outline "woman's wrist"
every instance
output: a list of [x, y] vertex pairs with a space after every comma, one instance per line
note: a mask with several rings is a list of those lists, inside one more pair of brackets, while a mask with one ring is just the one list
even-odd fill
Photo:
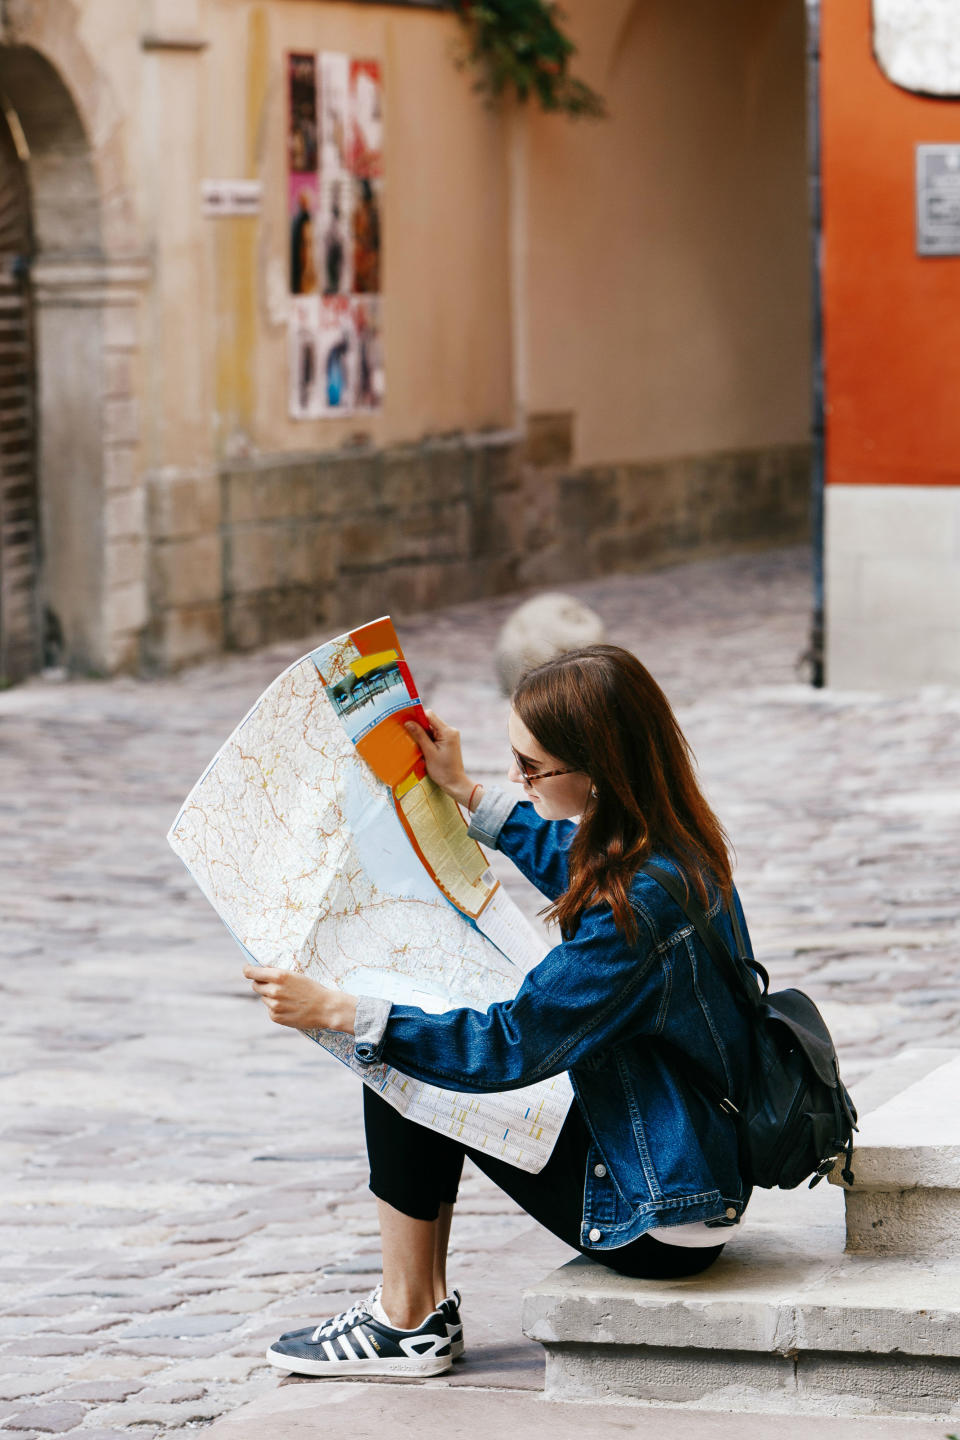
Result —
[[446, 793], [460, 805], [469, 811], [475, 810], [483, 791], [483, 786], [478, 782], [474, 782], [469, 776], [465, 775], [455, 782], [445, 787]]
[[356, 997], [339, 992], [325, 990], [323, 1009], [323, 1022], [318, 1028], [350, 1034], [354, 1033], [355, 1028], [357, 1001]]

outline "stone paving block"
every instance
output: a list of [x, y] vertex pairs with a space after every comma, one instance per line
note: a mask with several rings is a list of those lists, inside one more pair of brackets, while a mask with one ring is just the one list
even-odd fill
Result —
[[175, 1313], [155, 1316], [128, 1327], [121, 1338], [125, 1340], [158, 1337], [171, 1337], [177, 1339], [185, 1339], [225, 1333], [236, 1328], [241, 1322], [241, 1317], [234, 1315], [225, 1315], [221, 1313], [190, 1314], [178, 1309]]
[[76, 1402], [61, 1401], [22, 1409], [6, 1420], [4, 1428], [13, 1431], [34, 1431], [44, 1434], [63, 1434], [76, 1428], [81, 1423], [88, 1411], [87, 1407]]
[[122, 1401], [139, 1392], [143, 1387], [141, 1381], [106, 1380], [86, 1380], [72, 1383], [64, 1388], [58, 1398], [64, 1401], [83, 1402], [89, 1404], [99, 1404]]

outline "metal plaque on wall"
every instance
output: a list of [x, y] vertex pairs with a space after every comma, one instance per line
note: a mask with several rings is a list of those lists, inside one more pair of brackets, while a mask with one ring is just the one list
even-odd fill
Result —
[[917, 144], [916, 149], [916, 247], [918, 255], [960, 255], [960, 144]]

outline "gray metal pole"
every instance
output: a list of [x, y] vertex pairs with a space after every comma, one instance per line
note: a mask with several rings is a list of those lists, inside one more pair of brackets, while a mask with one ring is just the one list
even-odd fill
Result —
[[820, 26], [821, 0], [806, 0], [806, 56], [808, 148], [808, 188], [810, 219], [812, 390], [811, 530], [813, 597], [809, 654], [811, 665], [811, 682], [814, 687], [823, 687], [825, 678], [824, 665], [825, 624], [824, 603], [824, 574], [825, 386], [823, 352], [822, 289], [822, 224], [820, 102]]

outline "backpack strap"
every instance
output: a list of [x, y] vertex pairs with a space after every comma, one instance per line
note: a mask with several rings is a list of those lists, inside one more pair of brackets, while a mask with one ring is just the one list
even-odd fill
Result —
[[[685, 892], [678, 876], [650, 862], [641, 869], [661, 885], [693, 924], [714, 962], [732, 985], [734, 992], [745, 994], [753, 1014], [758, 1014], [762, 1007], [761, 995], [748, 967], [753, 965], [746, 953], [742, 932], [734, 906], [729, 907], [737, 950], [736, 959], [727, 949], [709, 923], [707, 917], [694, 892]], [[673, 1043], [658, 1037], [659, 1044], [674, 1054], [687, 1074], [708, 1098], [733, 1121], [737, 1140], [738, 1164], [743, 1176], [750, 1177], [749, 1145], [744, 1116], [724, 1087], [719, 1086], [705, 1065]], [[767, 972], [763, 970], [764, 988], [768, 985]]]
[[[736, 955], [732, 955], [711, 925], [695, 893], [685, 887], [675, 874], [652, 862], [642, 867], [642, 873], [649, 875], [667, 892], [690, 921], [722, 974], [726, 975], [735, 990], [745, 995], [752, 1009], [757, 1012], [763, 1007], [762, 995], [767, 992], [769, 985], [768, 973], [762, 965], [748, 955], [735, 905], [731, 904], [728, 910], [736, 945]], [[762, 991], [758, 989], [755, 977], [760, 979]]]

